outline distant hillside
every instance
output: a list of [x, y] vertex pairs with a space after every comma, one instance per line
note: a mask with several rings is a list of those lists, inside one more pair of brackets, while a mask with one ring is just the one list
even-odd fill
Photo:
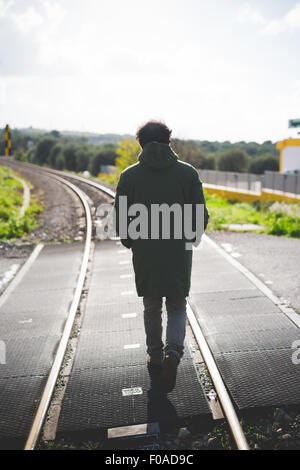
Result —
[[[59, 169], [65, 168], [71, 170], [82, 171], [89, 168], [93, 174], [98, 175], [100, 165], [110, 165], [115, 163], [118, 143], [126, 137], [134, 139], [133, 135], [110, 133], [100, 134], [91, 132], [65, 131], [38, 129], [30, 127], [21, 129], [12, 129], [12, 153], [21, 161], [36, 161], [40, 164], [48, 163]], [[272, 141], [266, 141], [261, 144], [254, 142], [238, 142], [232, 143], [228, 141], [223, 142], [202, 140], [185, 140], [173, 138], [171, 142], [172, 147], [182, 160], [191, 164], [197, 168], [256, 173], [262, 174], [265, 170], [278, 171], [279, 165], [279, 153]], [[0, 155], [5, 152], [4, 129], [0, 129]], [[53, 146], [53, 152], [49, 158]]]
[[[245, 151], [250, 157], [261, 155], [268, 153], [275, 155], [277, 155], [276, 149], [276, 145], [269, 140], [261, 144], [254, 142], [232, 142], [228, 141], [222, 142], [217, 141], [213, 142], [212, 141], [188, 140], [181, 140], [187, 144], [193, 142], [201, 148], [203, 152], [207, 154], [214, 153], [220, 153], [233, 148], [238, 148]], [[132, 135], [128, 134], [107, 133], [103, 134], [90, 132], [72, 131], [58, 131], [62, 136], [73, 139], [85, 139], [90, 143], [94, 145], [100, 145], [107, 143], [117, 144], [126, 137], [129, 138], [136, 138]], [[55, 131], [51, 131], [43, 129], [38, 129], [30, 127], [29, 128], [15, 129], [17, 131], [28, 136], [35, 136], [48, 134]], [[179, 139], [174, 138], [177, 142]]]
[[[100, 145], [106, 143], [111, 143], [116, 144], [122, 140], [126, 137], [130, 138], [134, 138], [134, 136], [127, 134], [122, 135], [113, 133], [101, 134], [91, 132], [69, 131], [58, 131], [63, 136], [76, 139], [80, 139], [84, 138], [90, 143], [96, 145]], [[50, 131], [43, 129], [38, 129], [30, 127], [29, 128], [17, 129], [20, 133], [28, 135], [44, 135], [50, 132]]]

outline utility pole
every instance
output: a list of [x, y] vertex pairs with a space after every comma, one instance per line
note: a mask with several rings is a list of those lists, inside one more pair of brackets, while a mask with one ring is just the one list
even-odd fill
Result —
[[7, 124], [5, 128], [5, 156], [10, 156], [11, 154], [11, 134], [9, 125]]

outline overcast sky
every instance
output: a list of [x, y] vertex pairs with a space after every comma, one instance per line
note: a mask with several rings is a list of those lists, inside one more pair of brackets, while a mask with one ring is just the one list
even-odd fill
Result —
[[50, 129], [124, 133], [134, 134], [137, 126], [148, 119], [163, 119], [173, 130], [174, 137], [207, 140], [255, 141], [279, 140], [293, 134], [288, 128], [288, 118], [300, 118], [300, 1], [287, 0], [10, 0], [0, 0], [0, 128], [8, 122], [13, 127], [36, 127]]

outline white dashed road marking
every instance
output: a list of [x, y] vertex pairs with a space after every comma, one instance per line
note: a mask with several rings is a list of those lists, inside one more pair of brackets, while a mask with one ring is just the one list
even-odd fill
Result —
[[143, 391], [141, 387], [133, 387], [135, 388], [122, 389], [122, 394], [125, 398], [125, 396], [139, 395], [143, 394]]
[[126, 314], [122, 314], [122, 318], [124, 319], [133, 318], [137, 317], [137, 313], [128, 313]]
[[125, 291], [121, 293], [122, 296], [129, 295], [133, 295], [134, 293], [134, 291]]

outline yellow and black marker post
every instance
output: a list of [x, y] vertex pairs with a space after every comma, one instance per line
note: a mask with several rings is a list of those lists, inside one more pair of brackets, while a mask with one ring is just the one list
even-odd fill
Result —
[[11, 139], [11, 134], [9, 125], [7, 124], [5, 128], [5, 156], [10, 156], [11, 154], [11, 146], [12, 148]]

